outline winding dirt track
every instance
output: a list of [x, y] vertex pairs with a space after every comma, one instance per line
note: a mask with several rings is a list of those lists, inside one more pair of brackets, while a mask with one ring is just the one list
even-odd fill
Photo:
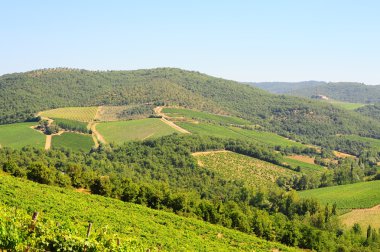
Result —
[[156, 115], [161, 116], [161, 121], [168, 125], [174, 129], [182, 133], [188, 134], [192, 134], [190, 132], [182, 128], [171, 121], [170, 121], [166, 118], [169, 118], [163, 113], [162, 112], [162, 107], [159, 106], [159, 107], [154, 108], [154, 113], [155, 111]]
[[91, 122], [90, 124], [90, 128], [92, 132], [94, 141], [96, 140], [95, 144], [98, 146], [98, 141], [104, 144], [107, 143], [103, 136], [96, 130], [96, 127], [97, 123]]

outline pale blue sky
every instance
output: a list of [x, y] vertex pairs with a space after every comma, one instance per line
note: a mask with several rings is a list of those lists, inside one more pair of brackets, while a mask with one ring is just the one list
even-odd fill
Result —
[[252, 1], [232, 0], [152, 1], [80, 0], [42, 1], [0, 0], [0, 74], [52, 67], [68, 67], [95, 70], [120, 69], [124, 70], [160, 67], [176, 67], [203, 72], [212, 75], [240, 81], [290, 81], [313, 80], [338, 81], [356, 81], [380, 85], [380, 1], [320, 0], [270, 0]]

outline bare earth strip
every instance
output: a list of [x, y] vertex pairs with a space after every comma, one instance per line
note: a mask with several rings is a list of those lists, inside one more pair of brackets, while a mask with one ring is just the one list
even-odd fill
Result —
[[298, 155], [293, 155], [291, 156], [287, 156], [288, 158], [299, 161], [311, 164], [315, 164], [315, 158], [306, 156]]
[[216, 151], [212, 151], [196, 152], [192, 153], [193, 156], [200, 156], [212, 154], [217, 153], [227, 153], [232, 151], [224, 150], [214, 150]]
[[348, 213], [341, 215], [340, 219], [344, 225], [345, 224], [348, 228], [352, 227], [355, 223], [359, 223], [363, 229], [367, 228], [368, 225], [370, 225], [374, 228], [380, 228], [380, 205], [371, 208], [359, 209], [355, 209]]
[[[98, 141], [104, 144], [106, 143], [106, 141], [102, 135], [96, 130], [96, 127], [97, 123], [90, 123], [90, 128], [93, 134]], [[97, 141], [96, 140], [95, 144], [98, 145]], [[93, 136], [94, 142], [95, 140]]]
[[58, 133], [50, 135], [46, 135], [45, 150], [47, 150], [51, 149], [51, 147], [52, 137], [55, 136], [63, 134], [66, 131], [59, 131]]
[[176, 130], [182, 133], [189, 134], [190, 134], [190, 132], [184, 129], [170, 121], [166, 119], [168, 117], [163, 113], [162, 112], [162, 107], [158, 107], [154, 108], [154, 111], [157, 115], [162, 117], [161, 120], [163, 122], [171, 127]]

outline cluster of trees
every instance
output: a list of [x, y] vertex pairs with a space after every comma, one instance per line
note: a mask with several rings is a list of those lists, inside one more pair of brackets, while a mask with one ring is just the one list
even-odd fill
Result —
[[42, 131], [43, 133], [47, 135], [51, 135], [59, 132], [59, 127], [55, 124], [49, 123], [49, 121], [47, 120], [40, 120], [38, 125], [37, 125], [36, 129]]
[[87, 133], [91, 134], [91, 129], [90, 131], [87, 127], [87, 123], [72, 120], [64, 119], [54, 119], [53, 125], [55, 125], [62, 129], [64, 129], [70, 131], [74, 131], [83, 133]]
[[227, 181], [211, 171], [199, 167], [190, 152], [214, 149], [228, 148], [248, 155], [259, 156], [264, 159], [275, 161], [276, 155], [262, 147], [241, 141], [225, 140], [209, 137], [171, 135], [159, 139], [140, 142], [131, 142], [121, 146], [108, 146], [102, 145], [89, 153], [77, 152], [61, 149], [47, 152], [32, 148], [25, 148], [20, 151], [5, 148], [0, 150], [0, 166], [5, 171], [15, 176], [24, 177], [40, 183], [66, 187], [89, 188], [92, 193], [144, 205], [156, 209], [174, 212], [180, 215], [197, 218], [249, 233], [253, 233], [268, 240], [279, 241], [285, 244], [323, 251], [330, 251], [345, 247], [356, 248], [371, 248], [379, 243], [367, 243], [357, 237], [353, 238], [352, 233], [343, 231], [335, 219], [335, 207], [324, 207], [314, 200], [300, 200], [295, 193], [273, 188], [269, 192], [265, 189], [257, 191], [245, 186], [241, 181]]

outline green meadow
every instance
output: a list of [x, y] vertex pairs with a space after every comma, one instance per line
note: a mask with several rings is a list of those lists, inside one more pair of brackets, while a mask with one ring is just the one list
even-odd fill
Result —
[[147, 118], [149, 119], [133, 120], [126, 121], [108, 122], [100, 123], [95, 126], [97, 130], [105, 139], [109, 143], [113, 143], [120, 144], [127, 141], [140, 140], [144, 140], [150, 138], [154, 138], [172, 134], [179, 132], [177, 131], [159, 119], [155, 118]]
[[36, 122], [29, 122], [27, 123], [18, 123], [14, 124], [0, 125], [0, 146], [5, 147], [20, 148], [24, 147], [28, 145], [33, 146], [39, 148], [43, 148], [45, 144], [46, 138], [44, 134], [33, 129], [31, 127], [36, 125]]
[[94, 146], [94, 143], [91, 135], [87, 134], [80, 134], [68, 132], [60, 135], [53, 136], [52, 139], [52, 147], [55, 148], [66, 148], [71, 149], [75, 151], [79, 150], [88, 151]]

